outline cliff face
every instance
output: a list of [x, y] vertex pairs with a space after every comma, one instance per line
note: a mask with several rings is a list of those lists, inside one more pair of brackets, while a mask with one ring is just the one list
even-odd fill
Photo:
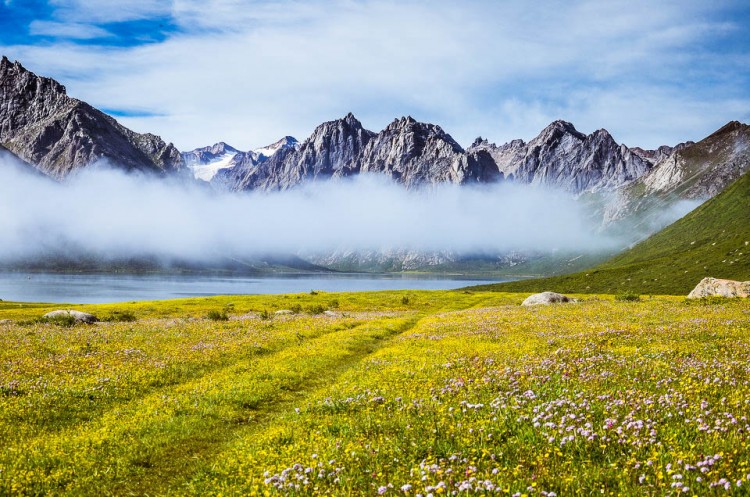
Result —
[[183, 163], [181, 155], [173, 145], [167, 144], [156, 135], [136, 133], [119, 124], [116, 120], [81, 101], [68, 96], [64, 86], [52, 79], [37, 76], [16, 62], [12, 63], [4, 56], [0, 62], [0, 144], [25, 161], [33, 164], [46, 174], [61, 179], [77, 168], [84, 167], [100, 159], [106, 159], [114, 165], [128, 169], [166, 173], [181, 170]]

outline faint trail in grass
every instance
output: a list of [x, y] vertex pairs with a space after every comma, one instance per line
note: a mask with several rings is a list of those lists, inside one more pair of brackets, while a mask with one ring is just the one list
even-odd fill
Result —
[[[335, 381], [338, 377], [370, 355], [385, 346], [394, 338], [415, 327], [422, 316], [416, 315], [384, 323], [366, 323], [355, 328], [319, 337], [312, 341], [307, 350], [308, 356], [293, 355], [288, 349], [268, 360], [283, 361], [286, 370], [297, 373], [296, 380], [270, 392], [249, 409], [253, 416], [233, 424], [217, 422], [210, 426], [211, 433], [207, 433], [205, 420], [198, 420], [201, 431], [179, 441], [179, 445], [163, 447], [140, 475], [124, 479], [106, 492], [119, 495], [128, 494], [138, 494], [139, 488], [150, 488], [154, 496], [169, 493], [179, 494], [189, 476], [204, 464], [209, 463], [214, 455], [220, 453], [226, 443], [237, 438], [249, 436], [273, 423], [275, 416], [288, 411], [318, 389]], [[303, 362], [318, 352], [319, 356], [315, 367], [305, 370]], [[330, 346], [337, 346], [342, 353], [331, 355]]]

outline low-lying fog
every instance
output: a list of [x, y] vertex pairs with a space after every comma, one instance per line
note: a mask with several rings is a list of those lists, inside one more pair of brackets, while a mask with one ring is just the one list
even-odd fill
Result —
[[592, 251], [617, 246], [616, 241], [595, 233], [598, 227], [582, 205], [563, 193], [507, 184], [479, 187], [444, 185], [416, 192], [371, 176], [342, 181], [322, 182], [279, 193], [217, 193], [206, 187], [137, 176], [101, 167], [85, 169], [60, 185], [43, 176], [21, 172], [6, 160], [0, 164], [0, 259], [7, 261], [74, 248], [112, 258], [151, 255], [206, 261], [217, 256], [250, 256], [257, 254], [321, 253], [337, 250], [389, 250], [450, 251], [454, 253], [500, 253], [512, 250], [542, 252], [553, 250]]

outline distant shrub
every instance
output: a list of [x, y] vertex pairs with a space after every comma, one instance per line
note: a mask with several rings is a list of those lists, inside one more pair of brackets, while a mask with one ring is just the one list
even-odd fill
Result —
[[314, 315], [321, 314], [326, 311], [326, 308], [319, 304], [308, 307], [307, 312]]
[[294, 314], [299, 314], [302, 310], [302, 306], [298, 303], [291, 306], [290, 309]]
[[318, 295], [318, 292], [314, 290], [311, 290], [310, 293], [310, 295]]
[[636, 301], [640, 301], [642, 297], [638, 294], [633, 292], [627, 291], [626, 292], [616, 295], [615, 300], [618, 301], [631, 302]]
[[134, 313], [130, 311], [112, 311], [110, 314], [103, 317], [102, 321], [111, 322], [133, 322], [137, 320], [137, 319]]
[[408, 305], [410, 302], [410, 298], [407, 296], [403, 296], [401, 300], [401, 304], [404, 305]]
[[228, 315], [226, 311], [222, 310], [223, 311], [216, 310], [212, 310], [207, 313], [206, 317], [210, 320], [217, 321], [228, 321]]
[[263, 320], [267, 320], [271, 319], [272, 315], [266, 308], [258, 313], [259, 318]]
[[39, 322], [52, 324], [63, 327], [73, 327], [77, 323], [76, 318], [72, 316], [67, 314], [51, 317], [47, 318], [43, 317], [39, 319]]
[[336, 299], [333, 300], [328, 303], [329, 308], [335, 309], [339, 307], [339, 301]]

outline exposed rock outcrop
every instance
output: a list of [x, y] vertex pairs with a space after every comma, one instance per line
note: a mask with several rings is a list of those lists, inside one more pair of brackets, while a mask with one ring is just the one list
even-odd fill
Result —
[[162, 173], [180, 170], [183, 163], [179, 151], [171, 144], [167, 144], [157, 135], [136, 133], [119, 124], [116, 120], [86, 103], [68, 96], [65, 87], [53, 79], [40, 77], [27, 70], [17, 62], [12, 63], [4, 56], [0, 62], [0, 143], [16, 155], [50, 176], [61, 179], [77, 168], [84, 167], [101, 159], [106, 159], [114, 165], [126, 169]]
[[743, 282], [731, 280], [706, 277], [688, 294], [688, 298], [692, 299], [715, 296], [724, 297], [737, 297], [746, 298], [750, 297], [750, 281]]
[[522, 303], [523, 306], [545, 305], [557, 303], [562, 303], [575, 302], [575, 300], [559, 293], [548, 291], [545, 292], [534, 294], [526, 298]]

